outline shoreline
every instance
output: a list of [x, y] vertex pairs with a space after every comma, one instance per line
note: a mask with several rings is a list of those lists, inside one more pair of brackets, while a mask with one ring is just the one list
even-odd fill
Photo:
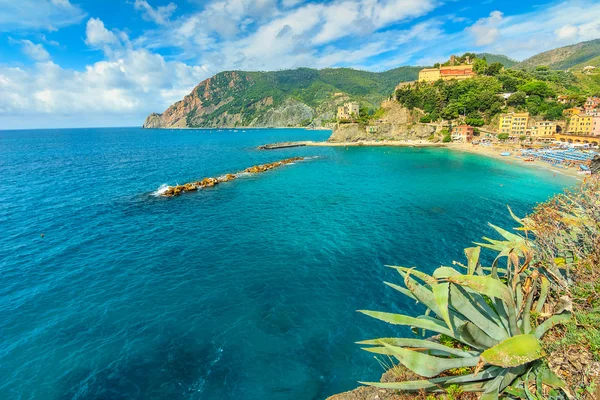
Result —
[[[294, 147], [409, 147], [422, 148], [426, 147], [441, 148], [446, 148], [450, 150], [477, 154], [503, 161], [508, 164], [517, 164], [527, 168], [543, 169], [582, 181], [587, 175], [580, 175], [575, 168], [569, 167], [556, 166], [537, 160], [530, 162], [525, 162], [518, 154], [520, 148], [511, 145], [489, 146], [475, 146], [469, 143], [432, 143], [425, 140], [407, 141], [396, 141], [385, 140], [381, 141], [334, 142], [324, 141], [304, 141], [268, 144], [258, 147], [267, 150], [273, 150]], [[502, 156], [501, 153], [507, 151], [511, 152], [511, 156]]]
[[[520, 148], [509, 145], [486, 147], [476, 146], [466, 143], [454, 143], [447, 146], [450, 149], [484, 156], [504, 161], [508, 164], [516, 164], [524, 167], [538, 169], [544, 169], [548, 171], [570, 177], [580, 181], [589, 175], [580, 175], [575, 168], [569, 167], [555, 166], [539, 160], [528, 162], [524, 162], [522, 158], [514, 152], [518, 152]], [[503, 156], [499, 153], [506, 151], [512, 152], [510, 156]]]

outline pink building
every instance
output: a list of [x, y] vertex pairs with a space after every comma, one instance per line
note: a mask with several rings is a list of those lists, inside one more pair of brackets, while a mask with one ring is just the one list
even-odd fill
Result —
[[595, 96], [593, 97], [588, 97], [584, 105], [585, 113], [588, 115], [596, 115], [599, 107], [600, 105], [600, 98]]

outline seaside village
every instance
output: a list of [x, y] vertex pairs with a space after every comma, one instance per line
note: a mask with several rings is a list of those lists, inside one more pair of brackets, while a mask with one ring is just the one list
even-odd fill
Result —
[[[586, 99], [584, 105], [567, 108], [563, 111], [564, 120], [545, 120], [533, 117], [527, 112], [506, 112], [499, 115], [497, 124], [488, 129], [462, 124], [453, 125], [451, 120], [440, 123], [426, 123], [440, 129], [445, 129], [449, 134], [451, 142], [499, 148], [502, 156], [515, 155], [522, 158], [524, 162], [532, 162], [538, 160], [550, 163], [560, 167], [576, 167], [580, 174], [590, 174], [590, 166], [595, 171], [600, 163], [600, 97], [594, 96]], [[440, 80], [446, 81], [471, 79], [477, 75], [469, 58], [463, 64], [459, 64], [453, 54], [446, 65], [422, 69], [419, 73], [418, 84], [432, 84]], [[348, 102], [338, 108], [337, 115], [338, 122], [353, 122], [359, 116], [360, 106], [358, 102]], [[570, 105], [576, 101], [568, 95], [558, 95], [555, 100], [564, 105]], [[377, 134], [378, 124], [384, 120], [364, 126], [367, 134]], [[416, 81], [400, 83], [396, 88], [414, 85]], [[512, 93], [501, 93], [500, 95], [506, 100]]]

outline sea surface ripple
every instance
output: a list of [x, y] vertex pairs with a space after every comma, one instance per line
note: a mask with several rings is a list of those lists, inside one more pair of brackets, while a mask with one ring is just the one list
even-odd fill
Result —
[[[325, 139], [330, 132], [293, 129], [233, 130], [154, 130], [106, 129], [0, 131], [0, 399], [318, 399], [356, 387], [358, 380], [377, 380], [383, 371], [371, 354], [361, 351], [354, 341], [409, 333], [406, 329], [386, 325], [355, 312], [358, 308], [415, 314], [421, 309], [381, 282], [400, 282], [400, 277], [384, 265], [417, 266], [426, 271], [462, 258], [462, 249], [484, 235], [493, 235], [486, 222], [513, 227], [506, 205], [522, 216], [538, 202], [574, 183], [568, 178], [474, 155], [440, 149], [362, 148], [298, 148], [260, 152], [254, 147], [268, 142]], [[293, 156], [310, 156], [316, 158], [169, 200], [152, 195], [161, 185], [187, 182]]]

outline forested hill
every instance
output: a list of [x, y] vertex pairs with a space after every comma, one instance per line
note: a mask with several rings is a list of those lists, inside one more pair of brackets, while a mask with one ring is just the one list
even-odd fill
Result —
[[152, 128], [171, 127], [224, 127], [247, 126], [263, 127], [276, 126], [320, 126], [325, 122], [334, 119], [337, 106], [349, 100], [358, 101], [365, 109], [377, 109], [381, 101], [390, 96], [398, 82], [416, 80], [421, 67], [402, 67], [383, 72], [372, 72], [343, 68], [332, 68], [319, 70], [306, 68], [268, 72], [225, 71], [202, 82], [185, 98], [169, 107], [163, 114], [151, 114], [146, 120], [144, 127]]
[[574, 67], [581, 67], [591, 60], [600, 56], [600, 39], [596, 39], [590, 41], [582, 42], [572, 45], [561, 47], [538, 54], [523, 61], [515, 65], [516, 68], [531, 69], [541, 66], [545, 66], [551, 69], [558, 69], [562, 70]]

